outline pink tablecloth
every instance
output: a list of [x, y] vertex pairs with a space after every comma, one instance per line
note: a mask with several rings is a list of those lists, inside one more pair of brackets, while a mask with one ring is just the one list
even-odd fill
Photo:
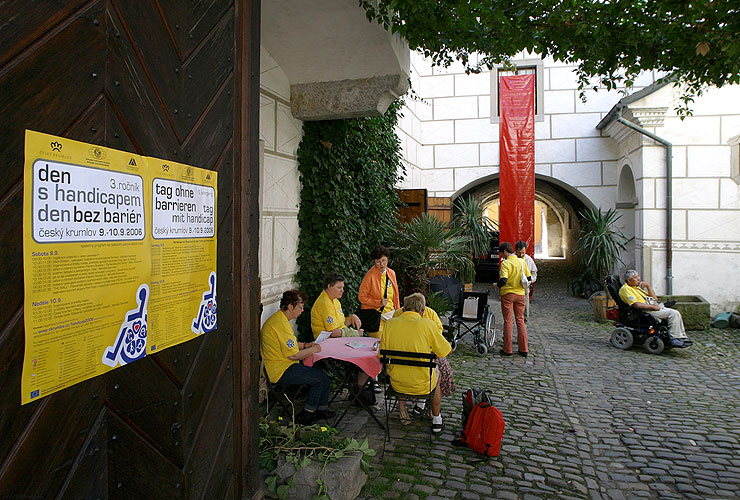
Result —
[[[382, 366], [376, 352], [371, 346], [378, 340], [371, 337], [351, 337], [349, 338], [330, 338], [323, 341], [320, 345], [323, 350], [304, 359], [304, 365], [311, 366], [316, 362], [322, 359], [329, 358], [351, 362], [360, 368], [369, 376], [375, 378], [380, 372]], [[353, 348], [346, 345], [350, 341], [355, 342], [362, 341], [364, 346], [359, 348]]]

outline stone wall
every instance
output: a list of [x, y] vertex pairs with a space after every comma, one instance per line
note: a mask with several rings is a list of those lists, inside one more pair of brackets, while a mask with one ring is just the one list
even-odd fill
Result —
[[264, 305], [263, 321], [276, 311], [281, 293], [294, 286], [293, 278], [297, 270], [296, 258], [299, 232], [297, 215], [300, 199], [300, 186], [296, 153], [302, 134], [302, 122], [292, 116], [290, 108], [290, 83], [284, 72], [266, 50], [261, 48], [260, 108], [260, 137], [263, 153], [262, 158], [261, 197], [260, 272], [262, 283], [262, 301]]

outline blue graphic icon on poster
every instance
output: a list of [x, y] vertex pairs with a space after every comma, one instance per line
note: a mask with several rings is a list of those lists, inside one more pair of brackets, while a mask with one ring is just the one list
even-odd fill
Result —
[[35, 398], [39, 396], [39, 390], [35, 390], [30, 393], [30, 398]]
[[146, 356], [147, 332], [147, 306], [150, 293], [148, 284], [142, 284], [137, 291], [136, 298], [138, 307], [126, 313], [114, 346], [108, 346], [103, 354], [102, 363], [114, 368], [118, 363], [122, 366]]
[[198, 314], [192, 323], [191, 330], [197, 335], [215, 330], [217, 327], [217, 311], [216, 288], [216, 273], [211, 271], [209, 278], [210, 289], [204, 293], [199, 308]]

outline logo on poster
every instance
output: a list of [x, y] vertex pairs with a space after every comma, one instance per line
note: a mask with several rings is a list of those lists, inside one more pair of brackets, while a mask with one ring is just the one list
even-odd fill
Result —
[[50, 144], [52, 151], [56, 151], [60, 152], [62, 148], [62, 144], [58, 142], [54, 141], [53, 140]]

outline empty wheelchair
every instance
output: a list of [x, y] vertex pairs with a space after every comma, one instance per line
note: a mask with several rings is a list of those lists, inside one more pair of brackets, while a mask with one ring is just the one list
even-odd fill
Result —
[[451, 333], [450, 342], [453, 352], [456, 348], [458, 343], [466, 334], [471, 333], [474, 345], [479, 354], [484, 355], [494, 348], [495, 336], [495, 318], [488, 305], [488, 291], [482, 292], [462, 291], [458, 301], [448, 321]]
[[[654, 354], [659, 354], [664, 351], [672, 348], [667, 322], [656, 318], [649, 314], [631, 307], [624, 302], [619, 295], [619, 291], [622, 285], [620, 278], [615, 275], [609, 275], [606, 280], [608, 292], [616, 303], [618, 307], [618, 317], [614, 324], [615, 328], [610, 339], [611, 344], [619, 349], [625, 350], [635, 345], [642, 345], [647, 352]], [[693, 343], [687, 340], [682, 347], [687, 347]]]

